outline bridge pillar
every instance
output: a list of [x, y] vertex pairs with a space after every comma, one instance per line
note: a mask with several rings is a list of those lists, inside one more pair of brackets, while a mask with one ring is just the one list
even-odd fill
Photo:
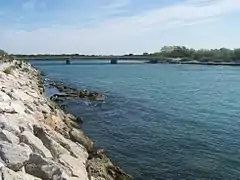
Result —
[[70, 64], [71, 63], [70, 59], [67, 59], [66, 62], [66, 64]]
[[111, 59], [111, 64], [117, 64], [118, 62], [118, 60], [116, 59]]

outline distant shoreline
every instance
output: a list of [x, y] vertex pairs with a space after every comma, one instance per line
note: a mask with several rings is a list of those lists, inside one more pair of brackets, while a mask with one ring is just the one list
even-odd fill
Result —
[[137, 53], [137, 54], [130, 53], [119, 55], [96, 55], [94, 54], [88, 55], [76, 53], [63, 53], [55, 54], [51, 53], [39, 54], [11, 54], [9, 55], [15, 57], [15, 59], [24, 60], [65, 60], [68, 65], [70, 61], [79, 60], [110, 60], [112, 64], [117, 64], [117, 60], [136, 60], [154, 64], [159, 63], [185, 64], [189, 64], [212, 65], [222, 65], [235, 66], [239, 66], [240, 62], [240, 48], [230, 49], [224, 47], [216, 49], [204, 49], [206, 48], [200, 49], [188, 48], [185, 46], [163, 46], [159, 51], [155, 52], [150, 52], [152, 53], [145, 52], [141, 54]]
[[164, 59], [164, 60], [159, 58], [155, 58], [136, 56], [128, 57], [130, 56], [89, 56], [73, 57], [63, 56], [55, 57], [57, 56], [49, 57], [40, 57], [36, 56], [38, 57], [17, 57], [18, 60], [35, 61], [68, 61], [68, 60], [72, 61], [76, 61], [80, 60], [85, 61], [83, 60], [92, 61], [97, 61], [95, 60], [103, 61], [110, 60], [108, 61], [115, 60], [124, 61], [128, 62], [141, 61], [144, 63], [149, 64], [181, 64], [200, 65], [208, 65], [217, 66], [215, 65], [222, 66], [240, 66], [240, 61], [238, 62], [231, 61], [227, 62], [222, 61], [216, 62], [218, 61], [207, 61], [203, 62], [194, 60], [190, 61], [184, 61], [171, 59], [169, 58], [168, 60]]
[[[194, 61], [191, 61], [187, 62], [168, 62], [168, 64], [182, 64], [197, 65], [204, 65], [219, 66], [240, 66], [240, 63], [234, 62], [206, 62]], [[159, 62], [156, 64], [164, 64], [167, 62]]]

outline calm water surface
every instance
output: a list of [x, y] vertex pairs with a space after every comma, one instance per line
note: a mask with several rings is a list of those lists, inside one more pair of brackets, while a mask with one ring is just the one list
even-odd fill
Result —
[[77, 63], [70, 65], [65, 65], [61, 62], [33, 62], [33, 64], [45, 73], [48, 78], [63, 81], [75, 87], [99, 91], [109, 95], [104, 103], [96, 103], [88, 101], [72, 101], [66, 102], [69, 111], [76, 115], [84, 118], [83, 128], [87, 135], [95, 141], [97, 145], [106, 149], [111, 158], [127, 172], [131, 174], [138, 180], [153, 180], [210, 179], [214, 180], [223, 179], [230, 180], [240, 179], [240, 67], [232, 67], [187, 65], [140, 64], [136, 65], [112, 65], [99, 63]]

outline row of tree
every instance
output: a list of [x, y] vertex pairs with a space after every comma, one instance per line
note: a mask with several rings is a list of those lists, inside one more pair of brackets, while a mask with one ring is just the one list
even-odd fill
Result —
[[183, 60], [189, 60], [208, 61], [220, 61], [229, 62], [236, 61], [240, 61], [240, 48], [238, 49], [226, 49], [228, 48], [212, 49], [208, 50], [206, 49], [202, 49], [198, 50], [186, 48], [185, 46], [164, 46], [159, 52], [151, 53], [152, 54], [144, 53], [142, 54], [145, 56], [155, 56], [163, 59], [166, 58], [180, 58]]

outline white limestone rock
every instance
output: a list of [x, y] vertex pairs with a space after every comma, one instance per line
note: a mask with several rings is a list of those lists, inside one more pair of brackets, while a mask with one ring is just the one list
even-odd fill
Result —
[[25, 111], [26, 108], [25, 107], [22, 101], [12, 101], [11, 104], [12, 109], [13, 108], [16, 113], [21, 114], [26, 114]]
[[20, 132], [18, 124], [13, 120], [14, 118], [13, 119], [9, 119], [7, 115], [1, 115], [0, 113], [0, 129], [3, 129], [13, 133], [14, 134], [19, 134]]
[[18, 144], [19, 142], [19, 138], [14, 134], [13, 133], [6, 130], [0, 130], [0, 140], [2, 141], [6, 141], [10, 143]]
[[82, 179], [83, 180], [88, 180], [88, 177], [85, 165], [81, 162], [82, 161], [68, 154], [61, 154], [59, 158], [59, 162], [66, 167], [67, 167], [71, 170], [72, 176], [81, 177]]
[[0, 180], [41, 180], [41, 179], [30, 175], [22, 172], [15, 172], [10, 169], [5, 167], [1, 167], [0, 170]]
[[65, 170], [64, 167], [59, 164], [48, 158], [44, 158], [41, 156], [37, 154], [31, 154], [30, 159], [26, 165], [25, 168], [26, 172], [34, 176], [41, 178], [45, 180], [49, 179], [54, 180], [68, 180], [70, 176], [70, 172], [68, 172], [66, 168]]
[[59, 155], [62, 154], [70, 154], [70, 152], [59, 144], [59, 143], [54, 140], [47, 134], [46, 130], [43, 129], [45, 128], [34, 126], [34, 133], [43, 143], [50, 151], [53, 157], [55, 158], [59, 158]]
[[15, 109], [13, 109], [15, 108], [11, 106], [11, 102], [0, 102], [0, 112], [1, 114], [8, 113], [12, 114], [17, 113]]
[[7, 102], [11, 101], [11, 98], [5, 93], [1, 91], [0, 92], [0, 102]]
[[29, 159], [30, 155], [32, 152], [32, 151], [27, 145], [23, 144], [13, 144], [3, 141], [1, 141], [0, 144], [0, 155], [2, 160], [3, 160], [7, 167], [11, 169], [16, 171], [20, 170]]
[[42, 141], [31, 133], [32, 132], [27, 131], [23, 131], [21, 134], [20, 139], [20, 141], [30, 146], [30, 148], [34, 151], [32, 152], [38, 153], [44, 157], [47, 157], [52, 158], [51, 152], [43, 145]]
[[86, 148], [79, 144], [75, 143], [68, 139], [66, 139], [60, 134], [54, 131], [50, 133], [50, 135], [52, 139], [53, 139], [66, 149], [75, 157], [82, 161], [84, 163], [85, 163], [88, 157], [88, 153], [86, 149]]
[[30, 96], [23, 91], [24, 90], [18, 89], [14, 89], [13, 96], [17, 97], [18, 100], [25, 101], [31, 101], [29, 102], [33, 101], [33, 97]]

